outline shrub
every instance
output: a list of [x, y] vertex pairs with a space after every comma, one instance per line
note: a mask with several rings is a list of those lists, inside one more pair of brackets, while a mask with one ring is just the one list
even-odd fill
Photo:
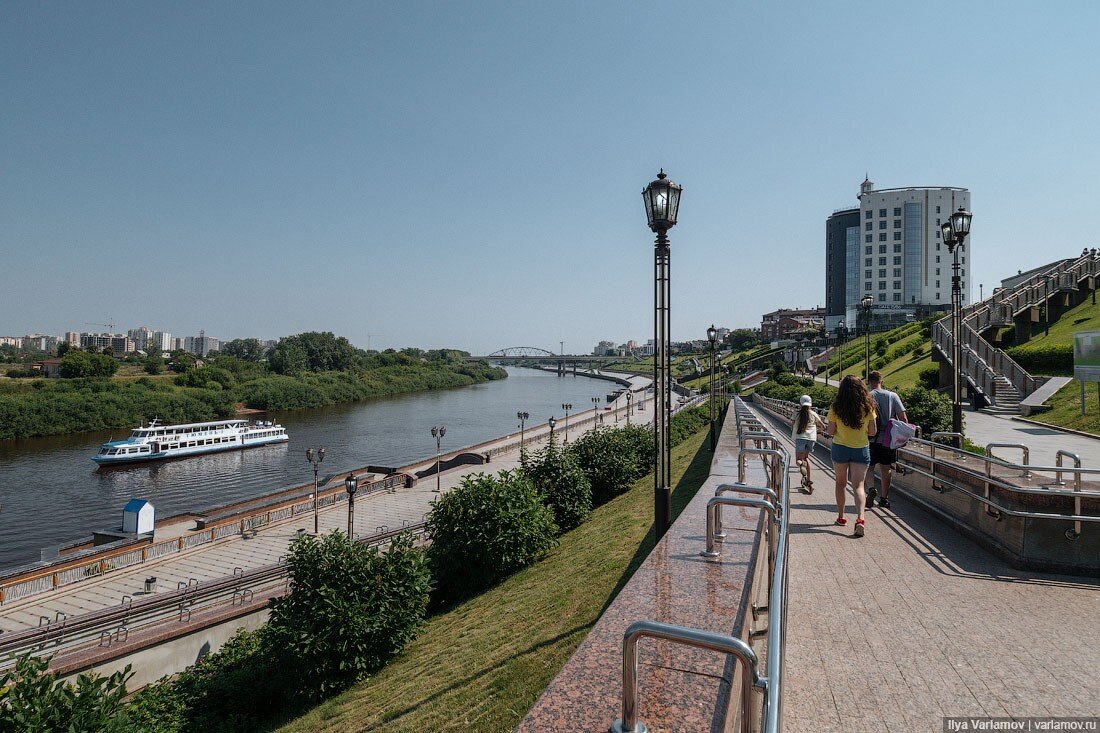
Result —
[[1027, 344], [1006, 349], [1006, 353], [1026, 370], [1032, 373], [1063, 375], [1071, 375], [1073, 368], [1073, 343], [1063, 343], [1061, 344], [1039, 344], [1033, 345]]
[[918, 374], [918, 383], [924, 388], [932, 390], [936, 389], [939, 385], [939, 377], [940, 369], [938, 365], [933, 365], [920, 370]]
[[0, 675], [0, 731], [32, 731], [55, 732], [79, 731], [83, 733], [122, 733], [129, 729], [122, 699], [126, 694], [126, 681], [132, 674], [129, 667], [108, 677], [80, 674], [75, 685], [58, 681], [57, 676], [48, 669], [49, 660], [25, 655], [17, 660], [14, 668]]
[[929, 436], [932, 432], [952, 430], [952, 407], [951, 400], [948, 396], [921, 386], [917, 386], [909, 390], [904, 390], [899, 393], [908, 415], [909, 422], [920, 426], [925, 437]]
[[24, 369], [14, 368], [16, 369], [11, 369], [6, 372], [6, 376], [10, 378], [30, 378], [40, 376], [39, 372], [32, 369]]
[[[646, 429], [635, 427], [618, 429], [607, 426], [602, 426], [589, 431], [571, 445], [568, 449], [591, 483], [593, 506], [599, 506], [627, 490], [631, 483], [647, 473], [652, 462], [653, 448], [651, 435]], [[646, 438], [644, 446], [641, 437], [642, 432]]]
[[553, 511], [543, 503], [541, 495], [531, 480], [518, 471], [504, 471], [495, 476], [481, 473], [464, 477], [460, 486], [435, 500], [427, 521], [427, 531], [432, 540], [428, 554], [437, 591], [437, 601], [450, 603], [482, 590], [540, 558], [553, 547], [558, 530], [553, 519]]
[[572, 454], [551, 442], [548, 447], [535, 453], [527, 462], [524, 472], [542, 494], [545, 502], [553, 511], [555, 522], [561, 532], [567, 532], [582, 523], [590, 514], [592, 507], [591, 484]]
[[272, 601], [270, 623], [272, 637], [291, 662], [286, 665], [300, 693], [312, 699], [346, 688], [364, 676], [380, 669], [417, 635], [424, 619], [432, 584], [424, 551], [414, 546], [411, 534], [396, 537], [385, 552], [354, 541], [336, 531], [320, 539], [304, 534], [292, 540], [288, 562], [291, 579], [290, 595]]

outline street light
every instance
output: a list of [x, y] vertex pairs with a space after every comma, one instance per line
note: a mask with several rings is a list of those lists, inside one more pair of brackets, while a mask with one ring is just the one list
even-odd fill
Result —
[[349, 473], [344, 482], [346, 491], [348, 496], [348, 537], [351, 541], [355, 539], [354, 530], [354, 498], [358, 488], [358, 479], [353, 473]]
[[715, 390], [715, 372], [716, 358], [717, 330], [713, 324], [707, 330], [707, 336], [710, 346], [710, 444], [712, 452], [715, 450], [717, 438], [716, 431]]
[[529, 413], [524, 411], [517, 411], [517, 418], [520, 422], [519, 426], [521, 431], [521, 463], [523, 463], [525, 439], [524, 441], [525, 431], [525, 423], [528, 418], [529, 420]]
[[314, 535], [319, 534], [319, 514], [318, 477], [319, 465], [323, 460], [326, 452], [324, 447], [319, 447], [318, 449], [308, 448], [306, 452], [307, 461], [312, 465], [314, 477], [313, 505], [314, 513]]
[[554, 417], [549, 417], [548, 423], [550, 431], [549, 436], [549, 442], [552, 449], [553, 443], [553, 435], [557, 422]]
[[[962, 413], [960, 387], [961, 353], [961, 286], [959, 253], [970, 230], [972, 214], [961, 207], [941, 225], [941, 237], [953, 257], [952, 300], [952, 431], [958, 434], [962, 433]], [[961, 439], [956, 436], [956, 446], [961, 448]]]
[[654, 484], [654, 505], [655, 539], [659, 540], [664, 535], [671, 523], [671, 475], [670, 442], [671, 401], [669, 383], [671, 368], [669, 351], [670, 331], [670, 248], [667, 231], [676, 224], [682, 188], [667, 178], [662, 168], [655, 180], [649, 183], [642, 193], [649, 228], [656, 234], [654, 254], [655, 272], [655, 352], [654, 377], [655, 401], [654, 432], [656, 465]]
[[[842, 350], [841, 347], [844, 342], [845, 328], [845, 322], [841, 319], [835, 329], [835, 352], [833, 356], [837, 358], [838, 362], [838, 387], [839, 385], [840, 377], [839, 373], [843, 371], [843, 360], [841, 354]], [[826, 359], [826, 386], [829, 386], [829, 380], [831, 359]], [[826, 344], [828, 347], [828, 339]]]
[[565, 413], [564, 436], [563, 444], [568, 442], [568, 424], [569, 412], [573, 407], [572, 403], [562, 403], [562, 408]]
[[630, 421], [632, 409], [633, 393], [632, 391], [628, 391], [626, 395], [627, 405], [627, 427], [630, 427]]
[[870, 369], [870, 344], [871, 322], [872, 309], [874, 300], [870, 294], [867, 294], [861, 298], [860, 304], [864, 315], [865, 341], [865, 366], [864, 377], [865, 381], [869, 377]]
[[441, 459], [441, 442], [443, 437], [446, 433], [446, 426], [432, 426], [430, 433], [435, 438], [437, 445], [437, 460], [436, 464], [437, 486], [434, 493], [441, 493], [441, 479], [440, 475]]
[[589, 398], [593, 405], [593, 429], [596, 426], [598, 418], [598, 406], [600, 402], [600, 398], [595, 396]]

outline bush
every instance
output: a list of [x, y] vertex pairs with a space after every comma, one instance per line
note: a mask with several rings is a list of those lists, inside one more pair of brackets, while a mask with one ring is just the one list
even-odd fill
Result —
[[69, 731], [84, 733], [121, 733], [130, 730], [122, 700], [126, 693], [126, 681], [132, 674], [129, 667], [108, 677], [80, 674], [75, 685], [58, 681], [57, 676], [48, 669], [49, 660], [25, 655], [17, 660], [14, 668], [0, 675], [0, 731], [35, 731], [65, 733]]
[[903, 390], [899, 394], [905, 407], [910, 423], [920, 426], [925, 437], [929, 437], [932, 432], [945, 431], [950, 431], [952, 426], [952, 405], [951, 400], [948, 396], [921, 386], [917, 386], [909, 390]]
[[920, 370], [918, 374], [918, 381], [919, 385], [927, 389], [933, 390], [939, 387], [939, 379], [940, 369], [938, 365], [933, 365]]
[[1026, 370], [1032, 374], [1063, 375], [1071, 375], [1073, 370], [1073, 346], [1071, 342], [1061, 344], [1041, 344], [1031, 345], [1027, 344], [1006, 349], [1006, 353]]
[[627, 490], [633, 482], [648, 472], [653, 460], [654, 449], [652, 435], [648, 430], [635, 426], [628, 429], [603, 426], [589, 431], [571, 445], [568, 449], [591, 483], [593, 506], [599, 506]]
[[432, 540], [428, 554], [437, 591], [437, 601], [447, 604], [477, 593], [540, 558], [553, 547], [558, 530], [553, 518], [553, 511], [543, 503], [541, 495], [531, 480], [518, 471], [504, 471], [495, 476], [481, 473], [464, 477], [460, 487], [438, 497], [427, 519], [427, 531]]
[[414, 546], [411, 534], [396, 537], [385, 552], [354, 541], [336, 531], [320, 539], [303, 533], [292, 541], [288, 561], [291, 578], [290, 595], [272, 600], [270, 623], [272, 637], [288, 659], [287, 667], [295, 682], [295, 689], [311, 700], [349, 686], [364, 676], [379, 670], [414, 638], [423, 624], [432, 584], [424, 551]]
[[11, 369], [6, 372], [6, 376], [10, 378], [30, 378], [40, 376], [40, 373], [32, 369], [21, 369], [17, 368], [15, 369]]
[[591, 484], [572, 454], [552, 443], [546, 448], [539, 451], [527, 460], [524, 472], [542, 494], [545, 503], [552, 509], [555, 522], [562, 533], [566, 532], [581, 524], [590, 514], [592, 507], [592, 497]]

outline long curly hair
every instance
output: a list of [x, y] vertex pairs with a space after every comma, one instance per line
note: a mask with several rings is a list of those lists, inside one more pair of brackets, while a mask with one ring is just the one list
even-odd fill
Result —
[[849, 374], [843, 378], [833, 405], [833, 409], [837, 417], [849, 428], [858, 429], [862, 428], [868, 416], [875, 411], [875, 402], [861, 379], [854, 375]]

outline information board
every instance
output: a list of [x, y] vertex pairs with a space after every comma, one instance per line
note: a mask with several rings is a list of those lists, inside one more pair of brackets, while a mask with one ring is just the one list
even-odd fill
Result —
[[1100, 382], [1100, 331], [1083, 331], [1074, 333], [1074, 377], [1081, 382]]

